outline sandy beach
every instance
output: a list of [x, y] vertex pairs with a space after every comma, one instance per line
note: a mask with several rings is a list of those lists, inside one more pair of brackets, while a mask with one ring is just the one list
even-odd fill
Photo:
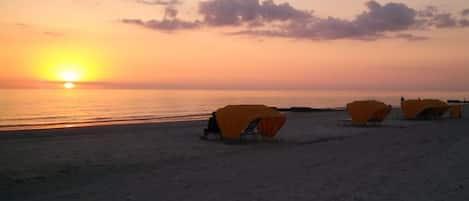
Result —
[[248, 200], [264, 201], [287, 200], [361, 201], [370, 200], [434, 201], [462, 201], [469, 200], [469, 116], [468, 107], [463, 111], [464, 119], [445, 119], [430, 121], [403, 121], [399, 110], [394, 110], [387, 120], [380, 125], [365, 127], [354, 127], [344, 120], [348, 118], [345, 112], [286, 113], [288, 121], [275, 142], [250, 141], [237, 145], [226, 145], [218, 141], [200, 141], [199, 136], [206, 125], [205, 121], [106, 126], [30, 131], [0, 132], [0, 200], [31, 200], [44, 201], [67, 200], [126, 201], [175, 200], [225, 201]]

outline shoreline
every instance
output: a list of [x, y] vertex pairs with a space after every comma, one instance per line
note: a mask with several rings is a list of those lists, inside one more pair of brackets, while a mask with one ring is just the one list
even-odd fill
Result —
[[110, 130], [132, 128], [143, 128], [162, 127], [166, 127], [177, 126], [181, 124], [198, 124], [202, 122], [205, 124], [207, 120], [199, 120], [193, 119], [195, 120], [166, 121], [150, 122], [141, 122], [129, 123], [127, 122], [119, 124], [104, 124], [100, 125], [98, 124], [86, 125], [71, 127], [40, 128], [35, 129], [15, 130], [0, 130], [0, 141], [4, 139], [15, 139], [16, 137], [20, 138], [56, 136], [55, 133], [60, 134], [60, 136], [65, 136], [82, 135], [85, 133], [89, 133], [89, 131], [102, 130]]
[[[197, 121], [208, 120], [210, 113], [203, 113], [201, 114], [193, 114], [170, 116], [158, 116], [152, 117], [150, 116], [138, 118], [134, 118], [122, 119], [118, 117], [116, 119], [108, 118], [95, 118], [100, 120], [94, 120], [76, 121], [66, 122], [48, 123], [28, 124], [6, 125], [0, 125], [0, 132], [17, 131], [45, 130], [50, 129], [80, 128], [83, 127], [106, 126], [119, 125], [151, 124], [158, 123], [174, 122]], [[300, 107], [291, 107], [289, 108], [275, 108], [281, 112], [329, 112], [344, 111], [340, 108], [322, 108]]]
[[85, 127], [103, 126], [122, 125], [148, 124], [162, 123], [171, 122], [179, 122], [190, 121], [205, 120], [209, 118], [209, 114], [194, 114], [192, 115], [171, 116], [165, 117], [144, 118], [140, 119], [120, 119], [112, 120], [94, 121], [72, 122], [45, 123], [41, 124], [31, 124], [9, 125], [4, 125], [0, 126], [0, 132], [21, 131], [45, 130], [52, 129], [80, 128]]

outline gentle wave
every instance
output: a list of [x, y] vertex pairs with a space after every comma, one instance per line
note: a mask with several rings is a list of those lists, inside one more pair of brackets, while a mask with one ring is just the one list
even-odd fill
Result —
[[28, 128], [33, 127], [37, 128], [46, 127], [52, 127], [56, 126], [59, 127], [63, 127], [67, 125], [71, 125], [79, 127], [81, 125], [106, 124], [112, 125], [114, 123], [138, 122], [165, 121], [165, 120], [170, 121], [180, 121], [189, 120], [204, 119], [209, 117], [210, 113], [204, 113], [200, 114], [177, 115], [173, 116], [156, 116], [150, 115], [136, 116], [114, 117], [102, 117], [87, 119], [79, 121], [58, 122], [42, 123], [21, 124], [5, 125], [0, 125], [0, 130], [4, 129], [13, 128]]
[[0, 118], [0, 121], [21, 121], [38, 120], [45, 120], [62, 119], [71, 118], [71, 116], [47, 116], [45, 117], [33, 117], [17, 118]]

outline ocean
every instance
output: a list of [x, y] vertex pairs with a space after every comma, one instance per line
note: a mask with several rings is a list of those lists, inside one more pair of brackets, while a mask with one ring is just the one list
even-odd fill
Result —
[[54, 128], [75, 127], [94, 125], [123, 124], [134, 123], [180, 121], [206, 119], [212, 111], [229, 104], [262, 104], [279, 107], [303, 106], [317, 108], [343, 108], [349, 102], [356, 100], [376, 99], [392, 105], [398, 107], [401, 95], [407, 98], [436, 98], [444, 100], [469, 98], [469, 92], [409, 91], [405, 92], [391, 91], [380, 92], [374, 91], [345, 91], [335, 90], [331, 91], [319, 90], [191, 90], [88, 90], [74, 89], [70, 90], [60, 89], [51, 90], [43, 89], [36, 89], [18, 90], [0, 90], [0, 130], [16, 130]]

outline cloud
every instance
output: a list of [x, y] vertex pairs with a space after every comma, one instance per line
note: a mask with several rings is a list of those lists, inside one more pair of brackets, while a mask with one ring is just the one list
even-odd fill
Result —
[[250, 29], [236, 32], [233, 34], [258, 35], [321, 40], [349, 39], [362, 40], [374, 40], [388, 38], [399, 38], [414, 41], [427, 39], [426, 37], [422, 37], [406, 34], [399, 34], [395, 37], [387, 36], [392, 32], [398, 32], [436, 28], [451, 28], [461, 26], [466, 22], [458, 23], [457, 19], [449, 13], [440, 13], [436, 7], [430, 6], [420, 11], [413, 9], [402, 3], [388, 3], [383, 5], [375, 1], [369, 1], [365, 3], [367, 10], [356, 16], [354, 19], [348, 20], [332, 17], [323, 18], [312, 15], [308, 20], [293, 20], [276, 27], [265, 29], [265, 27], [258, 29]]
[[418, 11], [418, 15], [421, 17], [426, 18], [430, 18], [434, 16], [438, 11], [438, 9], [436, 7], [432, 6], [427, 6], [425, 9], [421, 10]]
[[469, 20], [465, 19], [461, 20], [460, 20], [459, 24], [460, 22], [460, 26], [465, 27], [469, 27]]
[[310, 11], [306, 11], [300, 10], [293, 8], [290, 4], [286, 3], [284, 3], [276, 5], [273, 0], [265, 0], [267, 1], [263, 1], [261, 6], [260, 7], [260, 16], [261, 16], [263, 20], [270, 21], [281, 20], [279, 21], [292, 20], [305, 20], [311, 18], [312, 14], [312, 12]]
[[437, 8], [432, 6], [428, 6], [426, 9], [419, 11], [419, 15], [421, 24], [423, 28], [435, 27], [438, 28], [451, 28], [458, 27], [458, 20], [450, 13], [441, 13]]
[[136, 0], [137, 3], [140, 3], [148, 5], [160, 5], [164, 6], [175, 5], [182, 3], [178, 0]]
[[387, 31], [394, 31], [405, 30], [410, 28], [416, 24], [416, 18], [417, 14], [416, 10], [408, 7], [404, 4], [398, 3], [389, 3], [382, 6], [375, 1], [370, 1], [366, 3], [368, 10], [357, 16], [356, 19], [351, 22], [360, 28], [368, 32], [373, 33]]
[[374, 40], [385, 37], [385, 32], [392, 31], [402, 31], [409, 30], [417, 24], [417, 11], [403, 4], [397, 3], [390, 3], [382, 5], [373, 0], [366, 3], [368, 10], [362, 13], [352, 20], [348, 20], [332, 17], [323, 18], [317, 17], [311, 14], [308, 18], [304, 18], [301, 20], [291, 20], [285, 24], [269, 30], [248, 30], [236, 33], [239, 34], [248, 34], [272, 36], [299, 38], [318, 40], [348, 39], [370, 40]]
[[416, 36], [412, 34], [402, 33], [400, 34], [398, 34], [394, 37], [396, 38], [403, 39], [409, 41], [418, 41], [427, 40], [430, 38], [423, 36]]
[[389, 38], [398, 38], [413, 41], [424, 40], [428, 38], [405, 33], [401, 33], [415, 30], [463, 27], [468, 27], [468, 21], [458, 19], [449, 13], [443, 13], [433, 6], [429, 6], [421, 10], [413, 9], [402, 3], [392, 3], [381, 4], [373, 0], [364, 3], [367, 9], [352, 19], [343, 19], [335, 17], [318, 17], [311, 11], [296, 9], [288, 3], [277, 4], [272, 0], [207, 0], [199, 3], [198, 12], [202, 18], [200, 21], [185, 21], [177, 18], [178, 10], [173, 6], [166, 6], [163, 20], [153, 20], [145, 21], [137, 19], [130, 19], [122, 21], [125, 23], [138, 25], [156, 30], [167, 31], [173, 31], [185, 29], [193, 29], [201, 27], [232, 27], [238, 29], [227, 35], [247, 35], [273, 37], [279, 37], [314, 40], [330, 40], [343, 39], [366, 40], [375, 40]]
[[250, 27], [262, 26], [266, 22], [296, 20], [300, 20], [310, 18], [311, 14], [308, 12], [295, 9], [289, 3], [276, 4], [271, 0], [266, 0], [261, 3], [257, 0], [213, 0], [201, 2], [199, 4], [199, 13], [204, 17], [203, 21], [185, 21], [177, 18], [178, 11], [172, 4], [168, 4], [169, 1], [157, 1], [139, 0], [139, 2], [154, 5], [166, 5], [165, 12], [162, 20], [150, 20], [146, 21], [139, 19], [131, 19], [131, 18], [120, 20], [124, 23], [137, 25], [156, 30], [167, 31], [175, 31], [181, 29], [193, 29], [203, 25], [215, 27], [218, 26], [239, 26], [248, 23]]
[[145, 28], [166, 32], [173, 32], [179, 30], [187, 30], [199, 28], [200, 24], [199, 20], [192, 21], [188, 21], [177, 19], [178, 11], [175, 7], [175, 5], [181, 2], [178, 0], [166, 0], [168, 1], [161, 0], [152, 0], [154, 1], [146, 0], [137, 0], [138, 2], [153, 5], [165, 5], [163, 18], [160, 20], [147, 20], [147, 21], [139, 19], [126, 18], [121, 20], [122, 23], [141, 26]]
[[457, 25], [457, 21], [452, 15], [448, 13], [443, 13], [445, 14], [440, 14], [436, 15], [431, 19], [429, 21], [429, 25], [434, 26], [438, 28], [447, 28], [456, 27]]
[[165, 10], [163, 18], [165, 19], [168, 18], [176, 18], [178, 13], [178, 10], [174, 8], [169, 6], [170, 7], [166, 7]]
[[469, 9], [463, 9], [465, 10], [461, 11], [461, 15], [464, 16], [465, 16], [469, 15]]
[[140, 26], [151, 29], [163, 31], [167, 32], [171, 32], [177, 30], [183, 30], [194, 29], [199, 27], [199, 22], [197, 21], [184, 21], [177, 19], [150, 20], [146, 21], [145, 21], [138, 19], [124, 19], [120, 21], [127, 24], [131, 24]]
[[234, 26], [241, 25], [244, 23], [267, 21], [265, 22], [294, 20], [300, 20], [310, 18], [311, 14], [305, 11], [295, 9], [289, 3], [276, 4], [271, 0], [267, 0], [260, 3], [259, 0], [212, 0], [208, 1], [199, 2], [199, 12], [203, 17], [206, 24], [213, 26], [227, 26], [229, 25]]

